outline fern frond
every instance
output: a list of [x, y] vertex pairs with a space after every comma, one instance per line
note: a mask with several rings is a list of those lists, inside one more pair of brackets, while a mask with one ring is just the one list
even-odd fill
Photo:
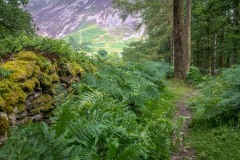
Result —
[[7, 77], [11, 75], [13, 71], [7, 70], [4, 68], [0, 66], [0, 77], [4, 77], [3, 78]]

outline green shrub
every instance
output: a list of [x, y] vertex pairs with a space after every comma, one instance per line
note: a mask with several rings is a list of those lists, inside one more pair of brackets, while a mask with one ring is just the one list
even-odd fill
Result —
[[204, 82], [205, 78], [205, 76], [201, 73], [200, 68], [193, 66], [191, 66], [190, 69], [189, 73], [187, 74], [187, 78], [186, 78], [188, 82], [189, 83], [193, 85], [197, 85], [201, 83], [202, 82]]
[[236, 122], [238, 119], [240, 111], [240, 66], [237, 67], [223, 70], [222, 74], [216, 77], [214, 77], [208, 81], [200, 85], [201, 89], [201, 95], [193, 102], [193, 106], [196, 110], [196, 116], [195, 121], [200, 121], [204, 120], [211, 122], [213, 122], [213, 124], [231, 122]]

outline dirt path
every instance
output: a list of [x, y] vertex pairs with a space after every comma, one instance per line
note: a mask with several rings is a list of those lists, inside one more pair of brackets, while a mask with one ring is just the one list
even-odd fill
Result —
[[190, 131], [189, 126], [192, 120], [192, 112], [187, 106], [187, 104], [188, 100], [192, 98], [195, 94], [195, 92], [191, 90], [185, 94], [177, 101], [176, 105], [177, 107], [177, 111], [174, 120], [175, 122], [179, 117], [183, 117], [183, 119], [184, 119], [182, 128], [178, 131], [175, 132], [173, 138], [173, 142], [176, 146], [176, 152], [172, 154], [171, 159], [172, 160], [194, 160], [195, 158], [195, 152], [193, 148], [192, 149], [192, 144], [187, 143], [186, 144], [185, 139], [188, 135]]

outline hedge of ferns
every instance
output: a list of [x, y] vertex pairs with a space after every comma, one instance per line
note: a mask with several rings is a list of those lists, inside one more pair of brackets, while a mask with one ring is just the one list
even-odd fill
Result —
[[[74, 94], [70, 95], [64, 103], [58, 106], [54, 113], [52, 120], [53, 124], [49, 126], [44, 123], [38, 123], [23, 127], [12, 129], [11, 135], [4, 145], [0, 149], [0, 159], [7, 159], [18, 160], [27, 159], [58, 160], [62, 159], [81, 160], [93, 160], [97, 159], [110, 160], [114, 159], [125, 160], [150, 159], [165, 160], [170, 158], [171, 136], [174, 127], [165, 113], [159, 119], [152, 121], [150, 114], [144, 114], [147, 110], [148, 104], [155, 105], [164, 91], [166, 73], [169, 71], [169, 67], [166, 63], [145, 61], [140, 62], [100, 59], [90, 61], [98, 69], [93, 73], [87, 73], [79, 84], [72, 84], [75, 90]], [[3, 47], [2, 51], [2, 55], [25, 49], [31, 49], [37, 51], [55, 53], [71, 58], [79, 58], [78, 54], [70, 49], [62, 42], [55, 42], [55, 40], [36, 38], [21, 37], [22, 41], [18, 40], [14, 46], [7, 50], [6, 43], [12, 40], [7, 39], [0, 47]], [[63, 47], [64, 52], [60, 49]]]

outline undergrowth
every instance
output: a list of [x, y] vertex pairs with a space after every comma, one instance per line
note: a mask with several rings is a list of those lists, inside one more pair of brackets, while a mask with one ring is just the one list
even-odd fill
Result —
[[12, 129], [11, 135], [4, 145], [0, 149], [0, 159], [55, 159], [81, 159], [85, 160], [98, 159], [110, 160], [115, 159], [123, 160], [130, 159], [134, 160], [139, 159], [150, 159], [163, 160], [170, 159], [171, 140], [171, 136], [174, 129], [174, 125], [171, 120], [173, 113], [173, 101], [166, 102], [173, 96], [171, 92], [166, 91], [166, 82], [165, 77], [169, 69], [168, 64], [161, 62], [144, 61], [138, 62], [96, 58], [95, 60], [89, 60], [96, 68], [92, 73], [88, 72], [81, 81], [80, 84], [73, 84], [72, 86], [75, 90], [74, 94], [68, 96], [63, 104], [60, 104], [55, 111], [52, 120], [52, 125], [49, 126], [44, 123], [39, 123]]
[[225, 123], [237, 122], [239, 117], [240, 109], [240, 66], [232, 68], [223, 70], [223, 72], [219, 75], [210, 79], [206, 82], [199, 85], [200, 89], [200, 94], [198, 98], [192, 104], [193, 108], [196, 112], [195, 118], [195, 122], [202, 121], [202, 122], [207, 121], [209, 125], [221, 125]]
[[240, 154], [240, 138], [239, 133], [240, 135], [240, 129], [235, 127], [229, 126], [220, 126], [220, 127], [209, 129], [196, 129], [192, 130], [191, 137], [191, 141], [195, 147], [196, 153], [196, 159], [199, 160], [239, 160]]
[[196, 159], [203, 160], [238, 160], [240, 156], [240, 139], [239, 135], [240, 133], [239, 126], [240, 104], [240, 67], [236, 66], [228, 69], [224, 69], [220, 75], [213, 77], [206, 82], [199, 85], [200, 89], [199, 95], [192, 104], [195, 114], [192, 125], [192, 132], [191, 137], [189, 140], [193, 142], [196, 150]]

